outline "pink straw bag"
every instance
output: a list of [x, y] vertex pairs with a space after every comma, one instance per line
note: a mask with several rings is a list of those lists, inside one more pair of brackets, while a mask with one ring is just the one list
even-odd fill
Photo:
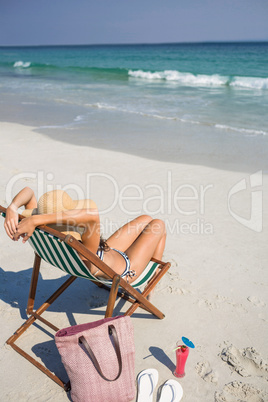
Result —
[[101, 320], [90, 323], [78, 325], [63, 329], [57, 332], [55, 336], [55, 341], [71, 383], [71, 397], [74, 402], [125, 402], [132, 401], [135, 396], [135, 374], [134, 370], [135, 360], [134, 333], [132, 324], [129, 316], [121, 316], [117, 317], [105, 318]]

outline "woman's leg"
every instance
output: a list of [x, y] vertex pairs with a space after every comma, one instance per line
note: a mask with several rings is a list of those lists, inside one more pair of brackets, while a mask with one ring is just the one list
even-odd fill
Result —
[[137, 238], [152, 219], [149, 215], [142, 215], [127, 223], [119, 229], [111, 236], [107, 239], [107, 243], [110, 247], [115, 248], [121, 251], [125, 252]]
[[131, 278], [129, 281], [130, 283], [136, 279], [143, 271], [151, 259], [153, 257], [157, 259], [161, 260], [165, 246], [166, 234], [165, 225], [163, 221], [158, 219], [154, 219], [147, 225], [139, 236], [130, 246], [126, 251], [126, 253], [130, 260], [130, 269], [136, 271], [137, 277]]

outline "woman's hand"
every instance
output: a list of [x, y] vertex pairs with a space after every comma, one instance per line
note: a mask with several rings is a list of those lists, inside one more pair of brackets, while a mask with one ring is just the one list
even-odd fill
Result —
[[4, 225], [7, 235], [13, 240], [15, 240], [14, 237], [15, 234], [17, 229], [18, 223], [18, 215], [17, 208], [13, 205], [12, 204], [7, 208], [6, 213], [5, 221]]
[[17, 209], [23, 206], [27, 209], [32, 209], [37, 207], [37, 203], [34, 194], [33, 190], [28, 187], [23, 188], [13, 199], [11, 203], [8, 207], [6, 211], [6, 216], [4, 225], [7, 235], [13, 240], [17, 240], [19, 239], [14, 237], [17, 230], [18, 224], [18, 214]]
[[16, 232], [14, 235], [14, 240], [17, 241], [18, 241], [21, 236], [23, 238], [22, 241], [24, 243], [30, 238], [34, 231], [36, 226], [33, 216], [29, 216], [31, 217], [25, 218], [18, 223]]

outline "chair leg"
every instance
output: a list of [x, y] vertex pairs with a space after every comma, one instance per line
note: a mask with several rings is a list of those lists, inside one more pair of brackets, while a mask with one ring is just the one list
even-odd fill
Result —
[[26, 359], [33, 364], [48, 376], [54, 381], [62, 387], [65, 388], [65, 385], [63, 381], [35, 359], [15, 344], [16, 340], [37, 320], [39, 320], [48, 326], [52, 329], [56, 331], [59, 329], [48, 321], [44, 319], [41, 316], [47, 309], [74, 281], [77, 277], [71, 276], [47, 299], [47, 301], [42, 304], [24, 323], [6, 342], [9, 345]]
[[40, 256], [36, 253], [35, 252], [35, 256], [32, 274], [30, 288], [27, 306], [26, 312], [29, 316], [33, 311], [35, 299], [37, 284], [39, 275], [41, 260]]
[[118, 291], [120, 280], [120, 275], [115, 275], [113, 279], [111, 288], [110, 292], [107, 306], [105, 316], [105, 318], [110, 317], [112, 317], [113, 312], [116, 299]]
[[[144, 309], [157, 317], [157, 318], [162, 319], [166, 316], [150, 302], [145, 298], [149, 295], [156, 285], [165, 274], [172, 264], [168, 263], [163, 263], [162, 261], [162, 266], [160, 267], [160, 271], [150, 280], [142, 293], [138, 293], [135, 289], [130, 286], [132, 285], [123, 286], [121, 282], [121, 285], [124, 290], [122, 295], [120, 291], [118, 291], [118, 296], [122, 297], [132, 303], [132, 306], [128, 309], [124, 315], [128, 315], [131, 316], [139, 306]], [[110, 288], [105, 285], [102, 285], [103, 288], [110, 291]], [[105, 316], [107, 317], [112, 315], [111, 311]], [[156, 260], [155, 262], [161, 263], [161, 261]], [[129, 294], [130, 298], [127, 298]], [[124, 294], [126, 291], [127, 295]], [[97, 285], [99, 284], [93, 282]], [[108, 305], [107, 308], [108, 311]]]

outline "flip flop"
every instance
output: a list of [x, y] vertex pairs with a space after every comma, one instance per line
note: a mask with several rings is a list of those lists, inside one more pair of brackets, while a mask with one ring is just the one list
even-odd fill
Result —
[[153, 400], [153, 394], [154, 390], [156, 387], [158, 380], [159, 375], [157, 370], [152, 368], [148, 369], [146, 369], [139, 373], [138, 378], [137, 376], [138, 389], [137, 402], [152, 402]]
[[175, 380], [172, 379], [165, 382], [162, 388], [159, 401], [157, 402], [180, 402], [183, 396], [183, 390], [181, 385]]

